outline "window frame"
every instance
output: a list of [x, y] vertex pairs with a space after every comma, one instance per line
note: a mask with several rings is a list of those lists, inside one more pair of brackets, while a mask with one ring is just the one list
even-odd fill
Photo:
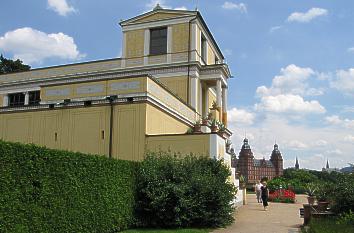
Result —
[[[39, 105], [41, 100], [40, 97], [40, 90], [36, 90], [38, 91], [32, 91], [28, 92], [29, 98], [28, 106], [29, 105]], [[32, 99], [33, 95], [36, 98]]]
[[206, 65], [207, 63], [207, 55], [208, 57], [207, 51], [207, 47], [208, 45], [207, 40], [203, 33], [201, 33], [201, 52], [200, 56], [202, 60]]
[[25, 104], [25, 94], [22, 92], [19, 92], [15, 93], [9, 93], [8, 96], [8, 105], [9, 107], [13, 107], [24, 106]]
[[[167, 54], [168, 38], [168, 28], [166, 27], [160, 27], [156, 28], [150, 28], [149, 31], [150, 35], [149, 48], [149, 55], [151, 56], [162, 55]], [[157, 36], [153, 36], [154, 31], [164, 31], [166, 32], [162, 35]]]

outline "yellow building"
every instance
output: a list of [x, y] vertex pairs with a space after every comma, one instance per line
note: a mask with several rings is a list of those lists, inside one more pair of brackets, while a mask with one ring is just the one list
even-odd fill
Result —
[[127, 20], [119, 22], [123, 33], [122, 58], [79, 63], [35, 69], [23, 72], [0, 75], [0, 138], [4, 140], [38, 144], [53, 148], [96, 154], [100, 154], [115, 158], [131, 160], [142, 160], [146, 151], [167, 150], [184, 153], [192, 153], [224, 159], [229, 166], [231, 160], [226, 147], [227, 138], [232, 134], [227, 128], [222, 133], [212, 133], [209, 126], [202, 126], [202, 133], [186, 133], [196, 122], [209, 114], [227, 126], [227, 93], [230, 71], [225, 63], [222, 53], [199, 12], [182, 10], [167, 10], [157, 6], [154, 10]]

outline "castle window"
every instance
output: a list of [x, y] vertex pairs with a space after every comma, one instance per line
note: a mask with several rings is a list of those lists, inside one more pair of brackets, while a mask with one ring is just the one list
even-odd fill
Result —
[[13, 93], [8, 95], [9, 106], [23, 106], [25, 102], [25, 94], [21, 92], [22, 93]]
[[29, 105], [38, 105], [40, 102], [40, 91], [33, 91], [29, 92]]
[[207, 59], [207, 41], [203, 34], [201, 36], [201, 57], [204, 63], [206, 63]]
[[150, 29], [150, 55], [157, 55], [166, 54], [167, 52], [167, 28], [165, 27], [163, 28]]

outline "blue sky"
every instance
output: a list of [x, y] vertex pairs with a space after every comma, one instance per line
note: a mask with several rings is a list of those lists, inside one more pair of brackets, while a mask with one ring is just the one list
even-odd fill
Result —
[[[285, 159], [285, 167], [292, 166], [297, 155], [302, 167], [321, 169], [328, 158], [332, 167], [343, 167], [354, 160], [354, 1], [312, 1], [308, 0], [296, 1], [285, 0], [271, 1], [199, 0], [198, 7], [224, 54], [234, 76], [229, 83], [229, 110], [230, 128], [234, 131], [233, 142], [237, 152], [246, 133], [256, 157], [268, 157], [276, 140]], [[0, 20], [0, 50], [6, 57], [22, 59], [33, 67], [40, 67], [77, 62], [118, 57], [121, 52], [121, 31], [118, 24], [121, 19], [126, 19], [147, 11], [158, 2], [164, 7], [194, 10], [197, 1], [185, 0], [177, 1], [167, 0], [163, 1], [111, 0], [100, 1], [76, 0], [2, 0]]]

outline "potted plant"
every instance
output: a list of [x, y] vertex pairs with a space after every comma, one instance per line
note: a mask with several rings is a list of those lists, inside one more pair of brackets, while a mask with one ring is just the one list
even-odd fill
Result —
[[194, 133], [201, 133], [201, 125], [199, 120], [195, 122], [197, 123], [194, 124]]
[[316, 193], [317, 202], [318, 206], [318, 210], [322, 211], [326, 211], [328, 207], [330, 202], [329, 201], [329, 197], [331, 192], [330, 187], [331, 187], [330, 184], [326, 183], [321, 183]]
[[212, 108], [210, 109], [216, 110], [218, 107], [217, 103], [214, 101], [212, 103]]
[[219, 130], [218, 134], [222, 137], [224, 137], [225, 131], [226, 133], [226, 128], [224, 124], [221, 122], [220, 121], [218, 125], [219, 129]]
[[190, 127], [187, 131], [186, 133], [189, 134], [193, 134], [194, 130], [195, 129]]
[[218, 123], [216, 119], [214, 119], [211, 121], [210, 128], [212, 133], [216, 133], [218, 129]]
[[317, 185], [313, 183], [308, 183], [305, 188], [306, 188], [306, 192], [305, 193], [309, 196], [307, 197], [309, 205], [314, 205], [315, 199], [315, 194], [317, 190]]
[[210, 120], [211, 120], [213, 115], [212, 114], [211, 112], [208, 112], [207, 119]]
[[209, 118], [207, 117], [203, 117], [202, 120], [202, 125], [204, 126], [208, 126], [209, 122]]

